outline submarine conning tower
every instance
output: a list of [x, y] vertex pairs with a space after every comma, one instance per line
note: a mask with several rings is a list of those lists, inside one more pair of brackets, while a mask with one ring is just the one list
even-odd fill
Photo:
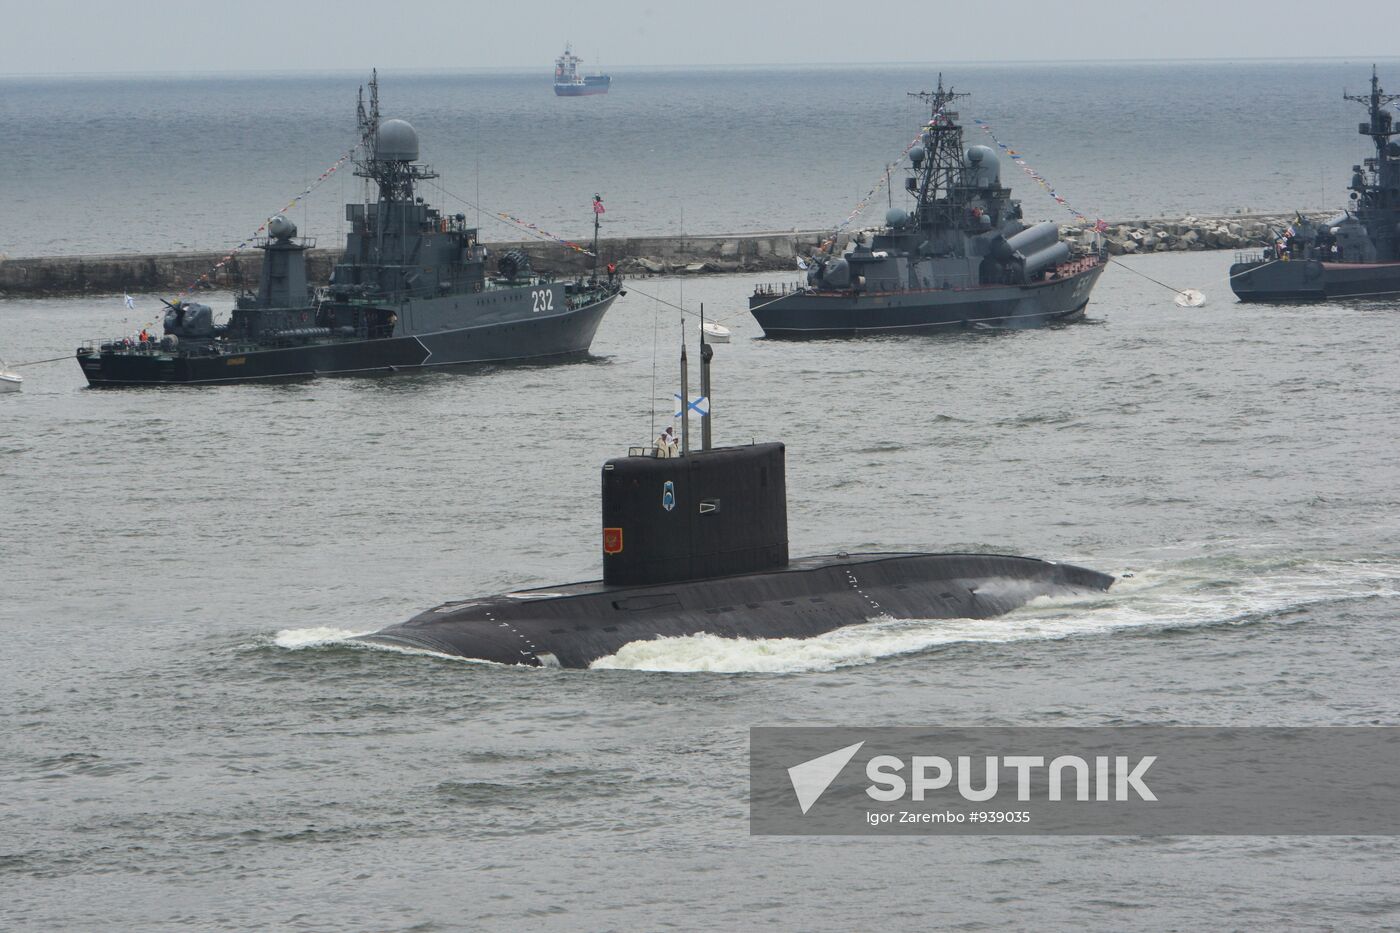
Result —
[[602, 468], [602, 506], [605, 585], [640, 585], [667, 583], [781, 568], [788, 563], [784, 444], [763, 443], [746, 446], [710, 448], [671, 458], [642, 454], [610, 459]]
[[[609, 460], [602, 467], [603, 584], [629, 586], [673, 583], [784, 568], [788, 563], [785, 467], [785, 446], [777, 442], [724, 447], [711, 446], [710, 369], [714, 349], [705, 339], [703, 303], [701, 307], [701, 398], [683, 408], [678, 449], [664, 442], [652, 447], [630, 448], [628, 456]], [[679, 399], [690, 399], [687, 355], [682, 325]], [[701, 448], [693, 451], [690, 444], [689, 410], [701, 411]]]

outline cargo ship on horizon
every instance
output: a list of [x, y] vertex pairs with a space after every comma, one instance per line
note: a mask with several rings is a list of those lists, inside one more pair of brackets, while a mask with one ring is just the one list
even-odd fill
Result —
[[610, 87], [611, 76], [602, 74], [584, 75], [579, 73], [579, 67], [583, 61], [580, 57], [574, 54], [570, 43], [566, 43], [564, 53], [556, 59], [554, 77], [554, 91], [557, 96], [583, 96], [607, 94]]

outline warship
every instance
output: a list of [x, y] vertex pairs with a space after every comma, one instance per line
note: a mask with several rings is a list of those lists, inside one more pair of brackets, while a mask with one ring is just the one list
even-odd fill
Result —
[[1369, 118], [1359, 124], [1359, 134], [1370, 137], [1376, 153], [1352, 168], [1349, 198], [1352, 206], [1322, 223], [1308, 222], [1299, 213], [1296, 220], [1276, 237], [1274, 244], [1257, 253], [1241, 254], [1230, 268], [1230, 287], [1241, 301], [1312, 301], [1340, 298], [1400, 295], [1400, 144], [1390, 140], [1399, 133], [1386, 107], [1400, 99], [1400, 95], [1384, 94], [1374, 67], [1368, 95], [1343, 94], [1343, 99], [1365, 105]]
[[[602, 465], [602, 580], [543, 587], [450, 602], [360, 639], [365, 642], [512, 665], [584, 668], [633, 642], [706, 633], [727, 638], [807, 638], [881, 617], [904, 619], [989, 618], [1005, 614], [1040, 596], [1087, 594], [1108, 590], [1115, 578], [1087, 568], [1023, 557], [973, 553], [849, 553], [789, 560], [784, 444], [777, 442], [721, 447], [711, 445], [711, 410], [704, 408], [699, 449], [692, 450], [688, 418], [682, 420], [679, 444], [634, 448]], [[708, 398], [711, 345], [701, 339], [701, 395]], [[686, 354], [681, 350], [681, 398], [689, 398]]]
[[611, 76], [599, 74], [582, 76], [577, 69], [583, 60], [573, 53], [571, 45], [567, 43], [564, 53], [556, 59], [554, 75], [554, 91], [557, 96], [583, 96], [607, 94], [610, 88]]
[[533, 272], [526, 252], [509, 249], [496, 258], [494, 275], [487, 269], [492, 257], [462, 213], [449, 216], [426, 204], [416, 188], [438, 174], [419, 162], [419, 137], [408, 121], [380, 119], [377, 74], [371, 81], [368, 109], [362, 87], [357, 111], [362, 145], [357, 152], [356, 173], [369, 184], [364, 202], [345, 205], [350, 229], [327, 286], [308, 287], [305, 254], [315, 240], [297, 237], [297, 226], [282, 214], [272, 217], [255, 246], [263, 252], [258, 289], [239, 294], [227, 323], [216, 323], [210, 306], [194, 301], [167, 302], [162, 335], [88, 343], [77, 350], [77, 359], [91, 387], [248, 382], [336, 374], [382, 372], [480, 362], [555, 360], [586, 355], [601, 319], [622, 290], [622, 281], [611, 269], [605, 281], [597, 276], [597, 211], [595, 206], [593, 275], [560, 282]]
[[749, 310], [768, 337], [792, 338], [931, 331], [954, 327], [1023, 328], [1081, 317], [1108, 258], [1102, 249], [1062, 241], [1056, 223], [1025, 225], [1020, 205], [1001, 182], [997, 150], [981, 144], [964, 149], [963, 131], [953, 104], [968, 95], [944, 88], [941, 74], [935, 91], [914, 94], [931, 105], [931, 116], [908, 152], [909, 174], [904, 188], [913, 201], [911, 211], [891, 205], [883, 228], [870, 237], [859, 234], [842, 257], [822, 253], [807, 265], [806, 284], [790, 289], [761, 284], [750, 297]]

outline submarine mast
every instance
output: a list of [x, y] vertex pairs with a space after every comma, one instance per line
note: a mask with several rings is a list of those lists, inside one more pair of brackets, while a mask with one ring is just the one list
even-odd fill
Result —
[[690, 451], [689, 444], [689, 424], [688, 361], [685, 337], [685, 330], [684, 321], [682, 320], [681, 332], [682, 336], [682, 343], [680, 361], [680, 405], [682, 456], [688, 456]]
[[701, 417], [702, 433], [702, 450], [710, 450], [712, 446], [711, 421], [712, 404], [710, 394], [711, 390], [710, 369], [713, 356], [713, 348], [706, 338], [704, 323], [704, 306], [701, 302], [700, 309], [701, 325], [700, 329], [701, 349], [701, 395], [705, 402], [705, 407]]

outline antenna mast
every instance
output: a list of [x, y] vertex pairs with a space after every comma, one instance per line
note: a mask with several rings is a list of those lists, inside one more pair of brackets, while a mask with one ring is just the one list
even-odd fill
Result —
[[601, 216], [603, 212], [601, 195], [595, 193], [593, 204], [594, 216], [592, 276], [592, 282], [596, 284], [598, 277], [599, 239], [599, 232]]
[[910, 92], [908, 96], [919, 98], [930, 106], [930, 117], [921, 136], [926, 152], [925, 160], [918, 169], [915, 195], [917, 204], [915, 212], [918, 224], [955, 226], [961, 222], [961, 201], [955, 198], [955, 192], [963, 186], [963, 135], [957, 112], [950, 108], [957, 99], [969, 97], [967, 93], [955, 93], [952, 87], [944, 88], [943, 77], [939, 72], [937, 88], [933, 91]]
[[357, 122], [361, 136], [361, 142], [369, 145], [369, 156], [371, 160], [377, 158], [377, 142], [375, 135], [380, 119], [377, 77], [377, 68], [372, 70], [372, 77], [370, 83], [370, 104], [367, 111], [364, 98], [364, 86], [360, 86], [357, 105]]
[[680, 360], [681, 390], [680, 412], [681, 424], [682, 456], [689, 456], [689, 421], [688, 414], [689, 408], [688, 385], [688, 361], [685, 337], [685, 322], [682, 316], [681, 325], [682, 346]]
[[710, 396], [711, 388], [710, 371], [711, 363], [714, 353], [713, 348], [706, 338], [704, 308], [703, 301], [700, 306], [701, 362], [701, 380], [700, 393], [705, 402], [705, 407], [701, 417], [702, 433], [702, 450], [709, 451], [712, 445], [711, 416], [713, 405]]

